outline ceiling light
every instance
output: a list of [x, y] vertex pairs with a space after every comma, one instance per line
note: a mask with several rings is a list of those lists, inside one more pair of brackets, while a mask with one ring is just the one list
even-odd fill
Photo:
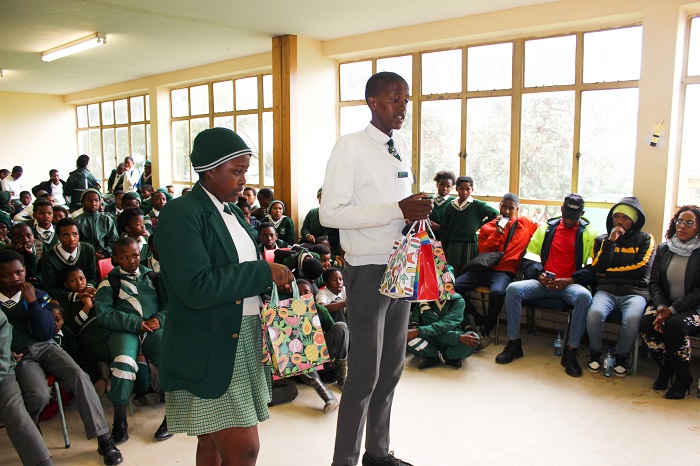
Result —
[[2, 69], [0, 69], [0, 78], [3, 78], [4, 76], [4, 70]]
[[102, 45], [106, 43], [106, 34], [102, 33], [95, 33], [88, 36], [63, 45], [41, 53], [42, 61], [49, 62], [86, 50]]

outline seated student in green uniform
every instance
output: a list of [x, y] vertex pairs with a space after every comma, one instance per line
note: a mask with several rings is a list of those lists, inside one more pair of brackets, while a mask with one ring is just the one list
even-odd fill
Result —
[[263, 188], [258, 191], [257, 196], [259, 207], [253, 209], [252, 214], [256, 218], [261, 221], [267, 216], [269, 212], [268, 209], [269, 205], [274, 199], [274, 193], [272, 189], [268, 188]]
[[38, 199], [34, 204], [33, 214], [34, 222], [32, 230], [37, 258], [39, 262], [44, 252], [52, 248], [58, 241], [52, 221], [53, 217], [53, 206], [48, 200], [42, 199]]
[[50, 399], [50, 391], [47, 385], [45, 371], [50, 372], [68, 392], [73, 393], [88, 438], [98, 437], [98, 453], [103, 456], [105, 465], [115, 465], [123, 462], [121, 454], [110, 437], [102, 406], [88, 377], [68, 354], [57, 346], [53, 340], [55, 325], [52, 309], [49, 304], [51, 299], [47, 293], [34, 287], [25, 281], [25, 271], [21, 255], [12, 250], [2, 250], [0, 254], [0, 309], [6, 316], [13, 328], [11, 350], [21, 356], [20, 363], [16, 368], [16, 377], [22, 392], [26, 408], [34, 422], [38, 423], [39, 415]]
[[88, 242], [94, 247], [96, 259], [99, 260], [112, 256], [112, 247], [118, 236], [115, 224], [111, 217], [98, 211], [102, 198], [100, 192], [93, 187], [84, 191], [81, 197], [81, 201], [83, 208], [83, 213], [74, 218], [78, 222], [81, 241]]
[[[138, 194], [134, 192], [128, 192], [123, 195], [122, 200], [122, 209], [135, 208], [141, 208], [141, 202], [140, 198]], [[144, 216], [144, 222], [146, 230], [149, 236], [153, 234], [153, 230], [151, 222], [150, 217]]]
[[168, 201], [166, 193], [158, 190], [151, 195], [151, 202], [152, 208], [147, 214], [150, 220], [152, 227], [153, 232], [155, 232], [158, 220], [159, 215], [162, 208]]
[[105, 208], [104, 213], [110, 215], [116, 222], [116, 217], [121, 213], [123, 209], [122, 204], [122, 199], [124, 195], [124, 191], [120, 189], [114, 192], [113, 196], [113, 202], [109, 203]]
[[0, 248], [2, 248], [10, 245], [11, 241], [8, 235], [10, 229], [12, 225], [12, 222], [8, 214], [0, 210]]
[[[308, 212], [304, 219], [301, 230], [301, 240], [311, 243], [315, 243], [317, 237], [324, 236], [328, 236], [330, 229], [321, 225], [319, 218], [319, 208], [315, 207]], [[317, 197], [319, 204], [321, 203], [322, 189], [321, 187], [317, 192]]]
[[[13, 329], [4, 312], [0, 312], [0, 420], [3, 424], [12, 443], [23, 465], [49, 466], [53, 465], [50, 454], [39, 430], [32, 420], [23, 402], [21, 391], [16, 379], [15, 370], [16, 362], [11, 350], [12, 335]], [[4, 458], [7, 462], [10, 458]]]
[[148, 184], [142, 186], [137, 190], [140, 196], [141, 206], [143, 211], [148, 212], [152, 207], [152, 195], [154, 191], [153, 186]]
[[53, 208], [52, 224], [55, 226], [58, 222], [59, 221], [64, 218], [68, 218], [69, 216], [68, 210], [64, 207], [62, 206], [58, 206], [54, 205]]
[[268, 207], [268, 215], [263, 220], [263, 222], [268, 222], [273, 224], [277, 232], [279, 239], [280, 239], [288, 244], [295, 244], [295, 229], [294, 224], [291, 218], [284, 215], [285, 209], [284, 203], [280, 200], [273, 200]]
[[257, 247], [260, 253], [264, 256], [265, 250], [273, 250], [288, 247], [287, 243], [279, 239], [278, 238], [277, 230], [275, 229], [274, 225], [268, 222], [260, 223], [260, 228], [258, 234], [258, 241], [259, 243]]
[[324, 271], [322, 275], [325, 287], [316, 294], [316, 300], [317, 304], [323, 305], [330, 313], [335, 322], [348, 322], [346, 311], [346, 295], [342, 273], [339, 269], [331, 268]]
[[88, 283], [86, 276], [79, 266], [73, 265], [65, 268], [63, 272], [65, 289], [71, 294], [79, 297], [78, 301], [74, 301], [66, 297], [59, 300], [66, 328], [70, 329], [76, 338], [77, 350], [77, 361], [81, 368], [88, 374], [99, 396], [103, 395], [108, 388], [109, 376], [105, 369], [111, 360], [107, 342], [107, 336], [104, 329], [97, 321], [94, 306], [94, 288], [91, 289], [93, 294], [87, 293]]
[[37, 273], [38, 265], [38, 260], [35, 245], [34, 237], [31, 229], [26, 223], [15, 223], [10, 230], [10, 237], [12, 241], [10, 248], [22, 255], [26, 269], [26, 280], [32, 284], [39, 285], [40, 281]]
[[253, 231], [253, 236], [257, 238], [261, 222], [257, 219], [251, 215], [252, 211], [252, 208], [250, 204], [244, 196], [240, 196], [236, 204], [241, 210], [244, 215], [245, 220], [247, 221]]
[[[78, 223], [73, 218], [66, 218], [60, 220], [55, 227], [59, 242], [53, 248], [45, 252], [41, 260], [42, 280], [43, 286], [53, 298], [59, 300], [67, 299], [73, 302], [80, 302], [84, 296], [94, 297], [97, 285], [97, 269], [94, 249], [90, 244], [79, 241]], [[87, 288], [79, 293], [68, 291], [64, 286], [65, 269], [73, 265], [79, 266], [84, 273], [87, 280]]]
[[141, 253], [141, 265], [147, 266], [149, 253], [147, 236], [149, 236], [145, 226], [145, 221], [143, 211], [137, 208], [129, 208], [123, 210], [117, 219], [117, 228], [120, 236], [126, 236], [135, 240]]
[[454, 294], [449, 300], [413, 303], [411, 307], [411, 322], [407, 337], [407, 350], [419, 358], [418, 369], [423, 369], [443, 363], [457, 369], [462, 368], [462, 360], [468, 357], [475, 352], [481, 337], [475, 332], [468, 329], [463, 331], [461, 326], [464, 315], [465, 302], [459, 294]]
[[52, 300], [50, 303], [56, 327], [55, 333], [53, 338], [57, 345], [69, 354], [74, 361], [78, 362], [77, 345], [75, 336], [70, 328], [66, 327], [64, 329], [64, 320], [62, 310], [58, 301]]
[[[112, 430], [112, 437], [117, 444], [129, 439], [126, 415], [128, 403], [133, 390], [138, 368], [137, 360], [138, 354], [144, 354], [156, 367], [160, 364], [162, 329], [165, 319], [165, 299], [157, 293], [158, 284], [154, 283], [156, 275], [144, 266], [140, 265], [141, 253], [136, 241], [129, 237], [121, 237], [115, 243], [113, 260], [118, 264], [100, 284], [95, 299], [95, 307], [98, 321], [107, 330], [109, 350], [113, 358], [110, 368], [111, 373], [111, 389], [107, 396], [114, 405], [114, 422]], [[165, 417], [154, 437], [158, 440], [166, 440], [172, 436], [167, 430], [167, 425]]]

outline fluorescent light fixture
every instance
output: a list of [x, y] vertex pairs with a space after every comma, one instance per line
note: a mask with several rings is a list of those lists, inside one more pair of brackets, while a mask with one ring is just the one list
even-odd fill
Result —
[[106, 34], [102, 33], [95, 33], [88, 36], [60, 46], [41, 53], [42, 61], [47, 62], [53, 61], [101, 45], [106, 44]]
[[0, 69], [0, 78], [3, 78], [4, 76], [4, 70], [2, 69]]

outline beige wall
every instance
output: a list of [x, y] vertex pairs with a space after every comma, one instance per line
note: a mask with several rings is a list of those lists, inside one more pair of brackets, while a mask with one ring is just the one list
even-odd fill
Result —
[[68, 172], [75, 169], [77, 145], [75, 126], [75, 112], [66, 106], [62, 96], [0, 92], [0, 168], [10, 169], [15, 165], [20, 165], [25, 170], [22, 179], [24, 187], [28, 190], [40, 182], [49, 179], [48, 171], [53, 168], [59, 169], [62, 179], [67, 179]]

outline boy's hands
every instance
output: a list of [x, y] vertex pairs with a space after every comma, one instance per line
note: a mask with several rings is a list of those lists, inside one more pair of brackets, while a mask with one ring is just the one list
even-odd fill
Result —
[[405, 219], [412, 221], [422, 220], [427, 219], [432, 210], [433, 202], [431, 198], [426, 194], [421, 192], [410, 196], [398, 202], [398, 204], [402, 211]]
[[148, 328], [149, 333], [159, 329], [161, 328], [160, 323], [157, 318], [152, 318], [145, 321], [144, 320], [144, 325]]
[[22, 292], [22, 296], [28, 303], [32, 303], [36, 301], [36, 296], [34, 286], [27, 282], [23, 282], [20, 286], [20, 291]]
[[294, 276], [291, 271], [288, 267], [282, 264], [272, 263], [268, 263], [271, 271], [273, 281], [277, 286], [282, 287], [287, 291], [291, 291], [290, 283], [294, 281]]

